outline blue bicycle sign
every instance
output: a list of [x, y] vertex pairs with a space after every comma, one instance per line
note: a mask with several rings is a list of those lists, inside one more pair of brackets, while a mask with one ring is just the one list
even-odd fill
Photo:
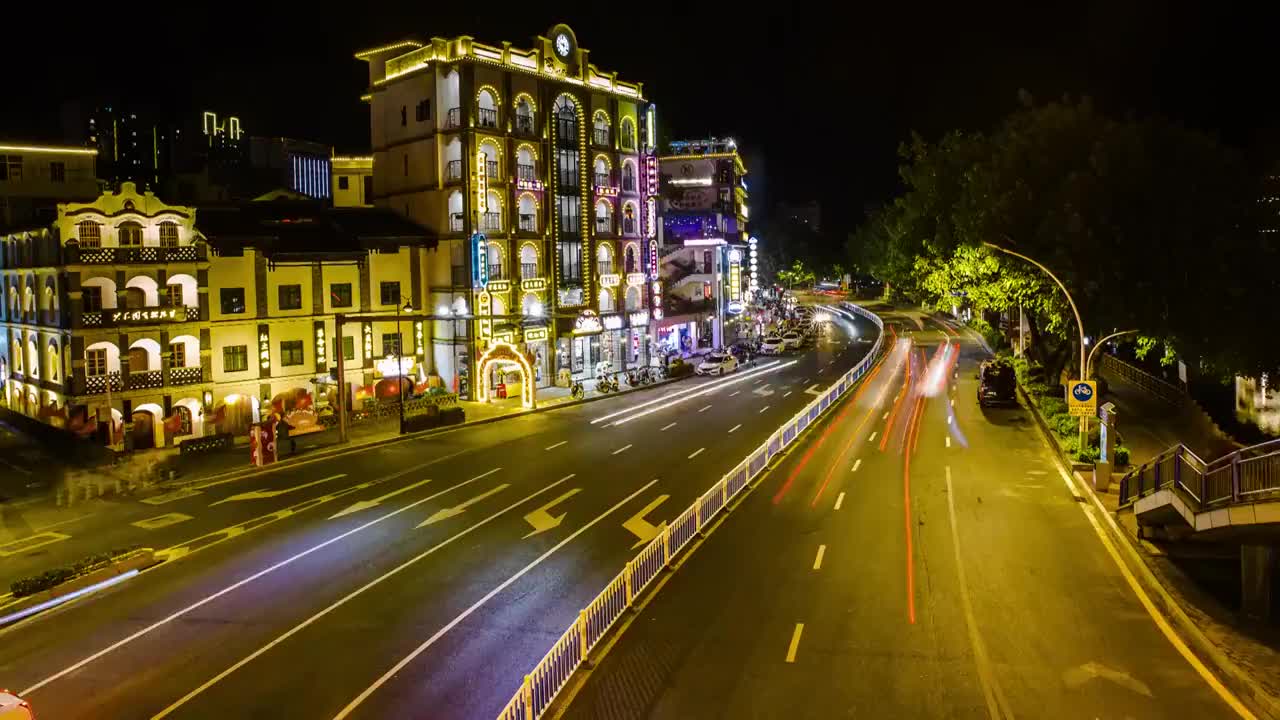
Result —
[[1090, 401], [1094, 394], [1093, 389], [1089, 383], [1081, 382], [1077, 382], [1072, 389], [1072, 395], [1078, 402], [1086, 403]]

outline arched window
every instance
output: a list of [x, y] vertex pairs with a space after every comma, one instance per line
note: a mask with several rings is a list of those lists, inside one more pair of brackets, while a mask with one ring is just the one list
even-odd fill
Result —
[[593, 125], [592, 142], [597, 145], [604, 146], [608, 146], [610, 141], [609, 135], [610, 125], [607, 114], [602, 111], [597, 111], [593, 117]]
[[557, 136], [564, 141], [575, 141], [578, 135], [576, 105], [574, 101], [567, 95], [562, 95], [556, 100], [555, 111], [557, 126]]
[[486, 198], [486, 203], [487, 207], [482, 219], [482, 230], [485, 232], [501, 232], [503, 228], [502, 217], [502, 205], [499, 193], [495, 191], [488, 191]]
[[622, 190], [628, 192], [636, 192], [636, 178], [635, 163], [629, 160], [623, 163], [622, 172]]
[[452, 232], [462, 232], [464, 228], [463, 196], [461, 192], [455, 190], [450, 194], [448, 199], [449, 223], [449, 230]]
[[612, 205], [606, 199], [602, 199], [597, 202], [596, 209], [596, 233], [612, 233]]
[[630, 117], [622, 119], [621, 128], [621, 145], [623, 149], [630, 150], [635, 150], [635, 128], [634, 123]]
[[624, 256], [624, 265], [626, 273], [633, 273], [638, 272], [638, 260], [636, 248], [634, 244], [628, 244]]
[[612, 249], [608, 243], [601, 243], [597, 249], [597, 270], [598, 274], [603, 275], [614, 273]]
[[49, 363], [49, 369], [48, 376], [49, 380], [55, 382], [59, 381], [59, 363], [60, 354], [57, 341], [52, 339], [48, 342], [48, 351], [47, 355]]
[[635, 235], [637, 230], [636, 212], [636, 208], [633, 203], [627, 202], [623, 208], [623, 233], [629, 236]]
[[179, 242], [179, 228], [177, 223], [170, 221], [161, 222], [159, 226], [160, 243], [162, 247], [172, 248], [178, 246]]
[[143, 233], [142, 226], [136, 222], [128, 221], [121, 224], [118, 229], [119, 235], [119, 247], [141, 247], [143, 243]]
[[594, 186], [598, 188], [601, 187], [608, 187], [612, 185], [610, 174], [610, 168], [606, 159], [602, 156], [596, 156], [594, 163]]
[[640, 310], [641, 306], [640, 302], [641, 294], [640, 289], [635, 286], [629, 286], [626, 291], [625, 298], [625, 302], [626, 310], [630, 312]]
[[523, 279], [535, 278], [539, 276], [538, 259], [538, 255], [534, 245], [527, 243], [522, 246], [520, 251], [521, 273]]
[[101, 226], [96, 222], [85, 220], [77, 224], [77, 240], [81, 248], [97, 248], [101, 247]]
[[39, 378], [41, 373], [41, 363], [36, 339], [34, 336], [28, 339], [27, 348], [27, 366], [29, 376], [33, 378]]
[[482, 88], [478, 94], [477, 99], [477, 125], [481, 127], [493, 128], [497, 128], [497, 101], [493, 92], [487, 88]]
[[601, 288], [598, 294], [598, 308], [600, 313], [612, 313], [615, 309], [615, 304], [612, 289]]
[[527, 97], [522, 96], [517, 100], [516, 107], [516, 129], [517, 133], [530, 134], [534, 133], [534, 121], [532, 105]]
[[179, 436], [192, 434], [192, 415], [190, 409], [182, 405], [178, 405], [174, 407], [174, 411], [178, 418], [178, 430], [173, 434]]
[[521, 195], [519, 199], [519, 227], [519, 231], [532, 233], [537, 231], [537, 206], [535, 198], [531, 195], [526, 193]]

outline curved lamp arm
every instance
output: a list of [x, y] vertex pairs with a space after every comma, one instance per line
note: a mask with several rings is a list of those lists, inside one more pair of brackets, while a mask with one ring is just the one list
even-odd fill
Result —
[[1072, 310], [1077, 323], [1080, 345], [1080, 374], [1082, 380], [1085, 376], [1086, 365], [1083, 324], [1074, 300], [1067, 288], [1052, 271], [1037, 261], [1027, 256], [992, 243], [983, 241], [983, 245], [1006, 254], [1019, 258], [1036, 266], [1051, 278], [1063, 292]]

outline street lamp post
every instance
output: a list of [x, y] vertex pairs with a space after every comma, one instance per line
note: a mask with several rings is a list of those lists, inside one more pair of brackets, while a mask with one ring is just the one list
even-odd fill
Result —
[[[1086, 364], [1086, 370], [1092, 375], [1092, 362], [1093, 354], [1099, 349], [1108, 341], [1117, 337], [1138, 332], [1138, 330], [1126, 330], [1113, 333], [1099, 340], [1089, 352]], [[1081, 379], [1087, 379], [1087, 375], [1086, 377]]]
[[397, 395], [399, 402], [399, 434], [405, 434], [405, 417], [404, 366], [403, 362], [404, 344], [401, 323], [401, 312], [408, 313], [414, 309], [410, 301], [406, 301], [402, 307], [397, 303], [396, 325], [397, 329], [397, 378], [398, 388]]
[[[1082, 321], [1076, 305], [1072, 296], [1064, 284], [1046, 266], [1027, 256], [992, 243], [983, 241], [983, 245], [1006, 254], [1019, 258], [1034, 265], [1050, 277], [1063, 292], [1072, 310], [1076, 320], [1079, 336], [1079, 380], [1086, 380], [1087, 363], [1085, 345], [1085, 338]], [[1080, 422], [1080, 428], [1078, 448], [1083, 451], [1085, 447], [1087, 418], [1082, 416]]]

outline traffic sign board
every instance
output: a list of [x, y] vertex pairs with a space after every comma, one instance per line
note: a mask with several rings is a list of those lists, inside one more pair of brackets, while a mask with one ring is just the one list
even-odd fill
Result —
[[1068, 390], [1066, 399], [1069, 415], [1074, 416], [1092, 416], [1096, 414], [1097, 404], [1096, 381], [1073, 380], [1068, 383]]

